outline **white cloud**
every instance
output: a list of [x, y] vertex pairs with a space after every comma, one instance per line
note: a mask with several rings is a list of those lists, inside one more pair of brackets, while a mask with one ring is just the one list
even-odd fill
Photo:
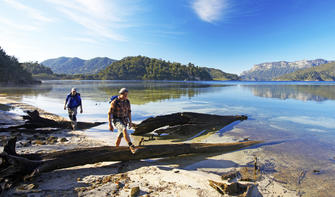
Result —
[[308, 129], [309, 131], [321, 133], [324, 133], [328, 132], [325, 130], [313, 128]]
[[307, 125], [314, 126], [322, 127], [330, 129], [335, 129], [335, 125], [333, 124], [335, 121], [335, 119], [334, 118], [326, 117], [318, 117], [300, 116], [295, 116], [291, 117], [287, 116], [281, 116], [276, 118], [272, 119], [274, 120], [289, 121], [296, 123]]
[[119, 6], [115, 3], [112, 4], [112, 1], [108, 2], [107, 0], [107, 2], [103, 0], [94, 0], [96, 1], [88, 0], [77, 0], [73, 1], [63, 0], [47, 0], [47, 1], [56, 5], [62, 8], [68, 9], [72, 11], [77, 12], [76, 14], [80, 14], [85, 17], [90, 16], [96, 18], [113, 21], [115, 22], [119, 22], [121, 21], [121, 17], [117, 14]]
[[72, 20], [77, 23], [81, 25], [90, 31], [97, 35], [98, 35], [115, 40], [120, 41], [124, 41], [126, 40], [123, 36], [118, 34], [114, 32], [106, 26], [105, 27], [104, 23], [98, 21], [90, 18], [88, 17], [84, 17], [69, 10], [60, 8], [59, 11], [60, 11], [66, 15]]
[[192, 7], [195, 12], [201, 20], [211, 23], [215, 22], [222, 19], [222, 18], [229, 7], [229, 5], [228, 0], [194, 0], [192, 4]]
[[42, 12], [36, 9], [25, 5], [14, 0], [4, 0], [4, 2], [5, 2], [16, 9], [18, 9], [24, 11], [29, 16], [39, 21], [44, 22], [51, 22], [55, 20], [49, 17], [44, 16], [44, 14], [42, 14]]
[[4, 18], [0, 17], [0, 24], [2, 24], [4, 26], [13, 28], [24, 31], [33, 31], [39, 29], [35, 26], [23, 24], [17, 24], [13, 22], [13, 21], [6, 18]]
[[84, 42], [92, 44], [98, 44], [100, 43], [95, 40], [90, 38], [84, 37], [66, 37], [63, 39], [68, 40], [75, 41]]
[[126, 41], [125, 37], [115, 30], [132, 26], [128, 23], [127, 18], [128, 16], [134, 14], [136, 11], [136, 5], [130, 3], [137, 3], [134, 1], [123, 1], [115, 0], [117, 1], [95, 0], [96, 1], [88, 0], [77, 0], [73, 1], [61, 0], [46, 0], [50, 3], [54, 4], [57, 10], [59, 11], [69, 19], [85, 28], [93, 35], [97, 35], [114, 40], [119, 41]]

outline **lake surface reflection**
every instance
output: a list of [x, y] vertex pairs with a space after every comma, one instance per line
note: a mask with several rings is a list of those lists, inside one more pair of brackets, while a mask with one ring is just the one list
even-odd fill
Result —
[[250, 86], [245, 86], [246, 88], [251, 90], [254, 95], [257, 96], [269, 98], [277, 98], [285, 100], [286, 99], [295, 99], [305, 101], [318, 101], [335, 100], [335, 91], [334, 86], [330, 85], [248, 85]]
[[[217, 81], [205, 82], [138, 81], [44, 81], [42, 85], [27, 87], [0, 87], [1, 93], [39, 107], [53, 113], [66, 117], [66, 113], [63, 109], [64, 99], [72, 87], [77, 87], [82, 96], [84, 109], [84, 114], [78, 116], [80, 120], [101, 121], [107, 121], [107, 113], [109, 106], [109, 98], [117, 93], [120, 88], [125, 87], [129, 88], [129, 98], [132, 105], [133, 121], [139, 122], [151, 116], [185, 111], [226, 115], [248, 115], [249, 119], [224, 130], [219, 130], [204, 141], [209, 142], [220, 142], [222, 135], [229, 135], [237, 137], [248, 137], [252, 139], [264, 140], [275, 145], [264, 146], [264, 149], [286, 157], [299, 158], [304, 164], [304, 168], [317, 168], [327, 169], [327, 173], [335, 175], [334, 161], [335, 143], [335, 83], [331, 82], [221, 82]], [[96, 129], [102, 132], [107, 132], [107, 124]]]
[[[221, 114], [221, 115], [246, 114], [256, 121], [262, 121], [268, 125], [281, 122], [292, 123], [296, 124], [297, 128], [304, 128], [308, 130], [330, 132], [335, 128], [331, 122], [335, 120], [335, 115], [332, 113], [335, 106], [335, 83], [329, 82], [232, 82], [193, 82], [159, 81], [44, 81], [42, 85], [23, 87], [1, 87], [0, 91], [9, 96], [38, 106], [46, 110], [67, 117], [63, 107], [64, 99], [72, 87], [77, 87], [82, 96], [85, 112], [83, 118], [89, 118], [97, 120], [106, 119], [106, 113], [109, 106], [108, 102], [111, 96], [116, 95], [120, 88], [125, 87], [129, 89], [129, 98], [133, 107], [134, 119], [139, 121], [150, 116], [175, 112], [188, 111]], [[287, 123], [280, 126], [286, 127]]]

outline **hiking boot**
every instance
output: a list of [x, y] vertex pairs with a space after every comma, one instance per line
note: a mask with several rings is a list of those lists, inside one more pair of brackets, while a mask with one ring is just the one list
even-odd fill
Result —
[[138, 148], [137, 149], [134, 145], [130, 145], [132, 146], [129, 146], [129, 148], [132, 154], [135, 154], [137, 152]]

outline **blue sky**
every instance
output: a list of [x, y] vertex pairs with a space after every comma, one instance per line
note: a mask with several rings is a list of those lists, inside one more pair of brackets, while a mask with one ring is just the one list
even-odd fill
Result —
[[196, 65], [218, 68], [226, 72], [238, 74], [258, 63], [283, 60], [290, 61], [321, 58], [335, 61], [335, 1], [331, 0], [185, 0], [37, 0], [0, 0], [0, 45], [8, 54], [16, 56], [21, 61], [42, 61], [46, 59], [63, 56], [87, 59], [95, 57], [107, 57], [115, 59], [120, 59], [126, 56], [142, 55], [186, 64], [190, 61]]

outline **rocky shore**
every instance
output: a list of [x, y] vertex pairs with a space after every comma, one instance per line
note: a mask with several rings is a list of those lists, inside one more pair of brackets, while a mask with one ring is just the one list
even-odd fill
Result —
[[[164, 159], [146, 160], [123, 162], [104, 162], [58, 170], [42, 174], [32, 179], [28, 179], [6, 192], [4, 196], [221, 196], [230, 192], [238, 191], [241, 193], [229, 193], [233, 195], [256, 196], [297, 196], [295, 192], [284, 188], [281, 183], [275, 180], [267, 171], [273, 168], [272, 162], [262, 155], [257, 154], [258, 148], [253, 148], [220, 155], [188, 155]], [[88, 136], [85, 130], [74, 131], [67, 129], [53, 131], [54, 128], [44, 128], [35, 133], [9, 132], [0, 132], [1, 145], [13, 136], [17, 136], [17, 153], [48, 153], [56, 151], [84, 147], [102, 146], [110, 144]], [[62, 117], [49, 113], [30, 105], [10, 100], [5, 97], [0, 97], [0, 115], [1, 119], [0, 128], [6, 128], [10, 126], [23, 124], [22, 115], [10, 111], [15, 108], [22, 111], [31, 110], [38, 110], [41, 117], [59, 121], [66, 121]], [[243, 186], [250, 186], [248, 194]], [[227, 138], [227, 143], [237, 139]], [[44, 132], [49, 130], [54, 132]]]

